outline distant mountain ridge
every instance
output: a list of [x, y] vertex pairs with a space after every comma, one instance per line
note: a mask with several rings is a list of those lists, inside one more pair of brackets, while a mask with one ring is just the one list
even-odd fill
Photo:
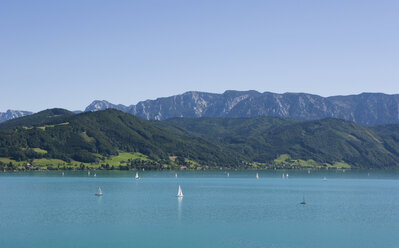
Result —
[[29, 115], [33, 114], [33, 112], [27, 111], [12, 110], [8, 110], [5, 112], [0, 112], [0, 122], [2, 122], [13, 119]]
[[120, 110], [148, 120], [163, 120], [176, 117], [188, 117], [192, 118], [205, 117], [222, 117], [233, 118], [263, 116], [269, 116], [287, 118], [298, 120], [313, 120], [327, 118], [336, 118], [351, 121], [358, 124], [370, 126], [375, 125], [399, 123], [399, 94], [391, 95], [380, 93], [364, 93], [357, 95], [338, 96], [324, 97], [316, 95], [304, 93], [288, 93], [280, 94], [268, 92], [261, 93], [256, 91], [237, 91], [229, 90], [221, 94], [192, 91], [179, 95], [151, 100], [142, 101], [134, 105], [126, 106], [120, 104], [116, 105], [109, 102], [96, 100], [85, 109], [85, 111], [96, 111], [111, 108]]
[[[296, 120], [316, 120], [326, 118], [336, 118], [354, 122], [361, 125], [368, 126], [399, 123], [399, 94], [390, 95], [381, 93], [365, 93], [354, 95], [325, 97], [304, 93], [288, 93], [280, 94], [268, 92], [261, 93], [257, 91], [238, 91], [228, 90], [221, 94], [191, 91], [178, 95], [151, 100], [141, 101], [134, 105], [113, 104], [105, 100], [96, 100], [86, 107], [85, 112], [109, 109], [116, 109], [139, 117], [148, 120], [164, 120], [177, 117], [197, 118], [202, 117], [216, 117], [235, 118], [264, 116], [288, 118]], [[0, 113], [0, 122], [25, 116], [32, 114], [32, 112], [9, 110], [4, 113]]]

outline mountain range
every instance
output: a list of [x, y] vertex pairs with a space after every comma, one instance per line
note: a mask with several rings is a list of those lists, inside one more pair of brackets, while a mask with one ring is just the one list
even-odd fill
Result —
[[357, 95], [323, 97], [316, 95], [301, 93], [289, 93], [279, 94], [267, 92], [262, 93], [255, 91], [229, 91], [219, 94], [192, 91], [179, 95], [140, 102], [135, 105], [126, 106], [113, 104], [106, 101], [95, 101], [86, 108], [85, 111], [96, 111], [111, 108], [120, 110], [148, 120], [163, 120], [176, 117], [188, 117], [192, 118], [205, 117], [217, 117], [236, 118], [245, 117], [268, 116], [288, 118], [296, 120], [313, 120], [327, 118], [336, 118], [351, 121], [361, 125], [375, 125], [399, 123], [399, 95], [390, 95], [379, 93], [364, 93]]
[[[86, 107], [85, 111], [97, 111], [112, 108], [134, 115], [147, 120], [164, 120], [176, 117], [187, 117], [191, 118], [208, 117], [215, 117], [238, 118], [246, 117], [267, 116], [288, 118], [296, 120], [314, 120], [326, 118], [334, 118], [346, 120], [354, 122], [358, 124], [368, 126], [399, 123], [399, 94], [390, 95], [379, 93], [364, 93], [357, 95], [338, 96], [324, 97], [316, 95], [303, 93], [289, 93], [279, 94], [268, 92], [261, 93], [256, 91], [234, 91], [230, 90], [220, 94], [191, 91], [183, 94], [151, 100], [141, 101], [134, 105], [127, 106], [120, 104], [114, 104], [104, 100], [96, 100]], [[30, 112], [9, 110], [5, 113], [0, 113], [0, 122], [11, 119], [31, 114]]]

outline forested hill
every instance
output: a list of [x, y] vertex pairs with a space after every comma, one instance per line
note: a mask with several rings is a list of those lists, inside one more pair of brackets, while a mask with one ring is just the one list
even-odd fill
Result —
[[0, 130], [3, 129], [10, 129], [20, 127], [26, 127], [39, 126], [46, 123], [48, 124], [51, 123], [60, 123], [67, 119], [69, 117], [73, 115], [74, 115], [74, 113], [67, 110], [58, 108], [53, 108], [55, 109], [48, 109], [37, 113], [32, 115], [29, 115], [18, 118], [12, 119], [6, 122], [1, 123], [0, 126]]
[[[57, 158], [66, 161], [74, 160], [84, 162], [94, 162], [101, 156], [117, 155], [120, 151], [140, 153], [155, 161], [168, 161], [170, 156], [181, 156], [204, 164], [237, 165], [239, 160], [239, 155], [226, 150], [203, 139], [185, 134], [176, 134], [158, 127], [150, 122], [117, 110], [110, 109], [104, 111], [83, 113], [75, 115], [71, 114], [61, 115], [55, 118], [48, 118], [50, 110], [19, 119], [18, 127], [7, 122], [0, 124], [0, 129], [5, 126], [10, 128], [0, 130], [0, 157], [8, 157], [18, 160], [24, 160], [42, 157]], [[41, 116], [49, 122], [40, 121]], [[38, 149], [46, 153], [37, 153]]]
[[[57, 159], [58, 163], [90, 163], [90, 167], [105, 164], [122, 153], [129, 153], [128, 160], [139, 158], [151, 162], [152, 168], [173, 168], [173, 166], [187, 165], [197, 169], [207, 166], [271, 168], [290, 167], [362, 167], [371, 168], [399, 167], [399, 125], [364, 127], [351, 122], [331, 118], [314, 121], [297, 121], [273, 117], [237, 118], [177, 118], [164, 121], [148, 121], [114, 109], [77, 114], [61, 109], [51, 109], [32, 115], [0, 124], [0, 165], [10, 161], [30, 161], [34, 163], [46, 159], [47, 163], [54, 163], [48, 159]], [[135, 161], [144, 167], [148, 164]]]
[[399, 158], [399, 125], [379, 126], [370, 128], [361, 126], [351, 122], [330, 118], [313, 121], [295, 121], [286, 119], [267, 117], [258, 117], [254, 118], [236, 118], [232, 119], [224, 118], [176, 118], [158, 123], [165, 128], [188, 131], [196, 134], [215, 143], [243, 154], [251, 161], [270, 161], [282, 154], [288, 154], [292, 159], [313, 160], [319, 163], [332, 163], [341, 161], [357, 167], [393, 167], [398, 166]]

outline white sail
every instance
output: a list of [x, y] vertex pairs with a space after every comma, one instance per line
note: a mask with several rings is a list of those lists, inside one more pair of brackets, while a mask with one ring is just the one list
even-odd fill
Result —
[[287, 179], [289, 176], [287, 172], [286, 177]]
[[102, 196], [103, 194], [101, 188], [99, 187], [97, 192], [96, 195], [97, 196]]
[[183, 194], [180, 186], [179, 184], [178, 191], [178, 192], [176, 196], [179, 197], [183, 197]]
[[96, 177], [96, 173], [95, 172], [94, 177]]
[[64, 172], [62, 172], [62, 176], [64, 176]]
[[90, 171], [88, 171], [88, 176], [90, 176]]
[[175, 174], [175, 178], [178, 178], [178, 176], [176, 172]]
[[139, 179], [139, 176], [137, 171], [136, 174], [135, 179]]
[[283, 172], [282, 177], [282, 179], [285, 179], [285, 176]]
[[259, 175], [260, 174], [256, 173], [256, 179], [259, 179]]
[[229, 173], [227, 173], [227, 177], [229, 177]]

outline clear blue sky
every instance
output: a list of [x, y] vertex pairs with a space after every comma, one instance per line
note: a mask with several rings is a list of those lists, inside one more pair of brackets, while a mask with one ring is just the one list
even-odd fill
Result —
[[63, 107], [71, 110], [82, 109], [95, 99], [104, 99], [114, 103], [135, 104], [139, 101], [178, 94], [192, 90], [221, 93], [228, 89], [268, 91], [280, 93], [289, 92], [307, 92], [324, 96], [354, 94], [365, 92], [399, 93], [399, 1], [370, 0], [316, 0], [312, 1], [264, 0], [220, 1], [216, 0], [186, 1], [158, 0], [127, 1], [111, 0], [71, 0], [65, 1], [47, 0], [1, 0], [0, 5], [0, 110], [17, 109], [36, 111], [53, 107]]

